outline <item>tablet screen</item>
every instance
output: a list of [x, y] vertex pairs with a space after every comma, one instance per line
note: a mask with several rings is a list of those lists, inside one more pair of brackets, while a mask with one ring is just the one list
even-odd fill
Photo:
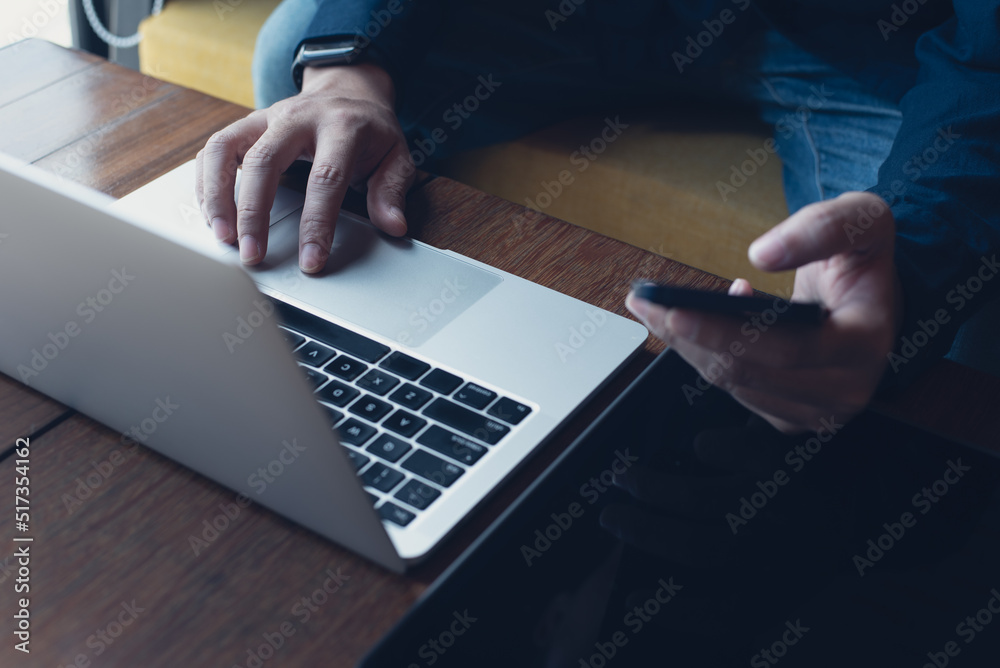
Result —
[[994, 665], [1000, 646], [1000, 467], [996, 458], [869, 412], [844, 425], [832, 414], [817, 434], [782, 436], [722, 392], [708, 388], [677, 356], [663, 355], [464, 557], [454, 565], [366, 659], [365, 666], [502, 666], [596, 668], [607, 666], [902, 666], [925, 667]]

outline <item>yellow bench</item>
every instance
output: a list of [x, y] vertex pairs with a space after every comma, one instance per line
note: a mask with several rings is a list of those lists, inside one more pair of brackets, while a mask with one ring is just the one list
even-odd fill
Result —
[[[690, 113], [674, 119], [651, 116], [620, 119], [631, 126], [582, 170], [568, 158], [582, 144], [589, 144], [605, 126], [603, 116], [569, 120], [516, 141], [469, 152], [447, 161], [441, 173], [480, 189], [727, 278], [748, 277], [757, 288], [785, 295], [790, 294], [794, 273], [767, 275], [753, 269], [746, 258], [748, 243], [787, 216], [778, 158], [770, 154], [762, 165], [748, 164], [748, 150], [761, 149], [767, 136], [757, 127], [739, 124], [737, 119], [719, 117], [720, 123], [707, 129], [703, 119], [693, 126]], [[144, 37], [139, 47], [141, 68], [144, 73], [247, 106], [253, 106], [251, 67], [253, 49], [258, 31], [279, 0], [169, 0], [160, 15], [146, 19], [139, 28]], [[718, 186], [729, 183], [734, 167], [751, 175], [735, 192]]]

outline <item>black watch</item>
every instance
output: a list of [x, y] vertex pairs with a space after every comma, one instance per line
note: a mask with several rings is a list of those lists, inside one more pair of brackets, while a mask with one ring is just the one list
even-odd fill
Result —
[[302, 83], [303, 69], [307, 66], [321, 67], [354, 64], [361, 62], [372, 62], [381, 65], [380, 59], [374, 57], [373, 50], [367, 45], [361, 44], [361, 40], [356, 37], [347, 37], [328, 41], [303, 43], [299, 48], [292, 66], [292, 77], [297, 88], [301, 91]]

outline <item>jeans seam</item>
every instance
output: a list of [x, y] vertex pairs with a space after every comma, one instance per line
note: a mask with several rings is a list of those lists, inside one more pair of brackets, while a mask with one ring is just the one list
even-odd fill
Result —
[[803, 121], [803, 133], [814, 156], [814, 176], [818, 197], [817, 201], [823, 201], [825, 198], [825, 192], [822, 184], [821, 173], [821, 156], [809, 127], [809, 121]]

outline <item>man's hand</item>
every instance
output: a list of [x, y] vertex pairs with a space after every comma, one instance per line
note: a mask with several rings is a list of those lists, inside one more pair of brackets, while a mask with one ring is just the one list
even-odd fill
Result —
[[[667, 309], [629, 295], [626, 304], [631, 311], [705, 377], [782, 431], [817, 430], [823, 418], [844, 422], [863, 410], [875, 392], [903, 317], [901, 291], [893, 263], [894, 221], [888, 206], [874, 194], [853, 192], [805, 207], [756, 240], [749, 248], [750, 261], [761, 270], [776, 271], [798, 268], [792, 301], [821, 301], [830, 311], [830, 317], [818, 328], [779, 323], [760, 333], [755, 341], [745, 333], [746, 320], [679, 309]], [[728, 292], [735, 295], [750, 295], [753, 289], [745, 279], [737, 279]], [[733, 342], [741, 343], [742, 354], [730, 355]], [[726, 367], [718, 361], [728, 356], [732, 361]]]
[[[374, 64], [304, 69], [302, 93], [251, 114], [212, 136], [197, 157], [196, 193], [204, 214], [219, 239], [228, 243], [238, 240], [241, 260], [248, 265], [260, 262], [266, 254], [270, 212], [281, 175], [295, 160], [312, 161], [299, 233], [299, 261], [301, 270], [312, 274], [323, 268], [332, 246], [335, 224], [348, 186], [368, 184], [368, 211], [373, 224], [395, 237], [406, 233], [405, 196], [416, 174], [403, 133], [393, 110], [394, 92], [390, 76]], [[243, 171], [238, 203], [234, 203], [234, 187], [237, 167], [242, 164]]]

